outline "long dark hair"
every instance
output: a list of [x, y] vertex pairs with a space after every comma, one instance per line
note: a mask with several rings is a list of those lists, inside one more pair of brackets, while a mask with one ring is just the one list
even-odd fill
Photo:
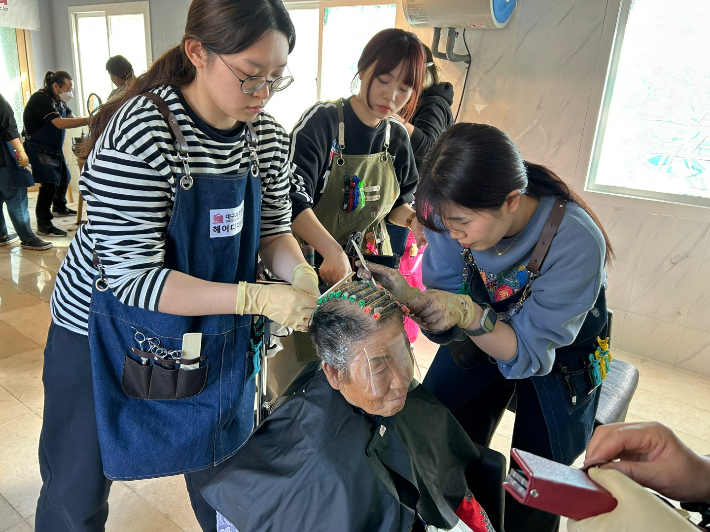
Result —
[[430, 213], [442, 215], [450, 205], [456, 205], [473, 211], [490, 210], [501, 209], [510, 191], [519, 190], [535, 198], [549, 195], [561, 197], [582, 207], [600, 229], [606, 244], [606, 258], [611, 261], [614, 257], [613, 247], [601, 223], [589, 205], [556, 174], [547, 167], [524, 160], [510, 137], [500, 130], [490, 125], [467, 123], [460, 123], [452, 126], [442, 135], [429, 152], [423, 165], [417, 189], [415, 207], [419, 222], [424, 226], [437, 232], [446, 231]]
[[88, 157], [96, 142], [103, 132], [114, 114], [129, 100], [142, 93], [165, 84], [181, 86], [187, 85], [196, 78], [196, 69], [185, 53], [185, 40], [192, 39], [200, 41], [206, 53], [227, 55], [239, 53], [248, 48], [260, 39], [267, 31], [274, 30], [282, 32], [289, 39], [289, 53], [293, 50], [295, 43], [295, 28], [285, 7], [281, 0], [193, 0], [188, 11], [184, 35], [180, 44], [167, 51], [151, 65], [147, 72], [138, 77], [130, 86], [116, 97], [103, 104], [97, 114], [92, 117], [89, 125], [91, 132], [89, 140], [82, 143], [80, 157]]
[[423, 83], [425, 71], [426, 57], [423, 44], [415, 34], [401, 29], [392, 28], [380, 31], [367, 43], [358, 61], [358, 75], [362, 75], [370, 66], [374, 65], [373, 71], [365, 90], [368, 108], [371, 104], [369, 100], [369, 92], [375, 77], [389, 73], [403, 61], [404, 81], [407, 85], [412, 87], [412, 95], [399, 114], [407, 121], [413, 114], [417, 106]]
[[43, 90], [55, 99], [57, 99], [56, 95], [53, 88], [53, 84], [57, 83], [60, 87], [65, 84], [67, 80], [73, 81], [72, 76], [68, 72], [64, 71], [47, 71], [44, 78], [44, 85], [41, 90]]

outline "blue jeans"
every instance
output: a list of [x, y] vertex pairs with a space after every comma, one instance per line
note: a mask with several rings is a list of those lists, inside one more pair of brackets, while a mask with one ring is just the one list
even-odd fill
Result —
[[0, 167], [0, 236], [8, 234], [7, 226], [3, 214], [2, 205], [4, 202], [7, 206], [8, 213], [16, 232], [22, 241], [29, 241], [36, 237], [31, 228], [28, 207], [27, 188], [13, 189], [10, 184], [8, 172], [6, 167]]

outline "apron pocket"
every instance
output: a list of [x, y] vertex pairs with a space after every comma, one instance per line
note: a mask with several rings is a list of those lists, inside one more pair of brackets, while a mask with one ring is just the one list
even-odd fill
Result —
[[124, 392], [130, 397], [137, 399], [146, 399], [148, 398], [152, 369], [151, 365], [144, 366], [132, 358], [128, 355], [125, 356], [122, 378], [122, 387]]
[[49, 152], [43, 151], [37, 151], [37, 161], [49, 168], [56, 171], [61, 171], [62, 159], [60, 155]]
[[186, 399], [199, 395], [203, 390], [207, 382], [208, 366], [201, 367], [193, 370], [170, 369], [154, 363], [145, 366], [126, 354], [122, 376], [122, 389], [127, 396], [135, 399], [164, 400]]
[[[345, 210], [339, 207], [338, 216], [338, 220], [339, 224], [347, 227], [351, 227], [355, 225], [360, 223], [364, 218], [364, 214], [367, 209], [365, 208], [361, 208], [353, 211], [349, 213]], [[367, 224], [367, 226], [361, 227], [353, 230], [360, 230], [364, 232], [365, 227], [369, 226], [371, 224]]]
[[178, 375], [176, 394], [175, 399], [185, 399], [199, 395], [205, 387], [207, 380], [208, 366], [204, 366], [193, 370], [187, 370], [183, 369], [177, 371]]
[[574, 389], [576, 400], [574, 404], [573, 403], [571, 394], [563, 375], [558, 373], [554, 374], [562, 397], [568, 413], [571, 414], [577, 410], [586, 406], [595, 395], [593, 391], [589, 394], [587, 393], [590, 386], [588, 376], [588, 371], [584, 369], [569, 372], [568, 377]]
[[151, 379], [148, 399], [159, 400], [166, 400], [175, 399], [178, 379], [178, 370], [174, 369], [166, 369], [156, 364], [152, 364], [152, 370]]

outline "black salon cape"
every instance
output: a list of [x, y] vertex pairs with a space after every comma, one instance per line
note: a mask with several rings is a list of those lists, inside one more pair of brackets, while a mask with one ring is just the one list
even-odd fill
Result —
[[448, 410], [421, 385], [409, 392], [404, 409], [394, 416], [387, 418], [366, 415], [349, 404], [338, 391], [332, 389], [323, 373], [319, 373], [262, 423], [232, 460], [231, 464], [204, 487], [202, 492], [207, 501], [242, 532], [336, 531], [341, 532], [410, 532], [415, 518], [414, 505], [428, 523], [444, 529], [452, 528], [458, 521], [455, 511], [466, 493], [465, 467], [479, 458], [477, 449]]

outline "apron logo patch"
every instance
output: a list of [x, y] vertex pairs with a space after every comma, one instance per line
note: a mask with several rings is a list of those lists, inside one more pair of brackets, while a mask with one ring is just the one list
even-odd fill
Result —
[[235, 236], [241, 232], [243, 226], [244, 204], [243, 201], [238, 207], [230, 209], [222, 209], [210, 210], [210, 238], [217, 238]]

